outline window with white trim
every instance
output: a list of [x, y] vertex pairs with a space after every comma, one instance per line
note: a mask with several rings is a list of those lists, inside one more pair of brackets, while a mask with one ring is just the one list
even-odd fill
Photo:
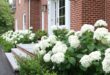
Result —
[[65, 0], [59, 0], [59, 25], [65, 25]]

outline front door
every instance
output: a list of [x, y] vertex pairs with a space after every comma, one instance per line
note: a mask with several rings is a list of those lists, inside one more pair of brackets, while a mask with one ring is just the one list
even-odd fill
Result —
[[[49, 23], [48, 27], [48, 31], [50, 35], [51, 33], [51, 29], [49, 28], [53, 25], [61, 26], [64, 25], [66, 26], [67, 24], [68, 23], [69, 26], [69, 23], [67, 22], [68, 20], [69, 19], [70, 19], [69, 15], [67, 14], [70, 14], [70, 11], [68, 10], [69, 6], [69, 2], [68, 1], [70, 0], [48, 0], [48, 5], [49, 9], [48, 14], [48, 25]], [[67, 18], [67, 20], [65, 19]]]

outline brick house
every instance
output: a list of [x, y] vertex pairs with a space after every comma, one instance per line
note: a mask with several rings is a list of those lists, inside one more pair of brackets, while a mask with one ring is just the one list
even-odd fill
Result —
[[95, 21], [99, 19], [103, 19], [107, 21], [107, 23], [110, 23], [110, 0], [16, 0], [16, 4], [15, 19], [15, 30], [23, 29], [27, 29], [31, 26], [33, 26], [34, 30], [40, 29], [48, 31], [50, 34], [50, 27], [53, 25], [64, 25], [69, 29], [79, 30], [82, 24], [86, 23], [93, 24], [94, 24]]

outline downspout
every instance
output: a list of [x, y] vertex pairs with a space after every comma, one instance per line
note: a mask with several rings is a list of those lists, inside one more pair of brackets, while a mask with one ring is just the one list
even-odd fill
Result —
[[31, 27], [30, 24], [30, 0], [29, 1], [29, 29]]

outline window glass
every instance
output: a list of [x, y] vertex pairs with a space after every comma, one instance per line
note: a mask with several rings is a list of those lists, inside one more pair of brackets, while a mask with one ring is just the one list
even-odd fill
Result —
[[65, 0], [59, 0], [59, 25], [65, 25]]

